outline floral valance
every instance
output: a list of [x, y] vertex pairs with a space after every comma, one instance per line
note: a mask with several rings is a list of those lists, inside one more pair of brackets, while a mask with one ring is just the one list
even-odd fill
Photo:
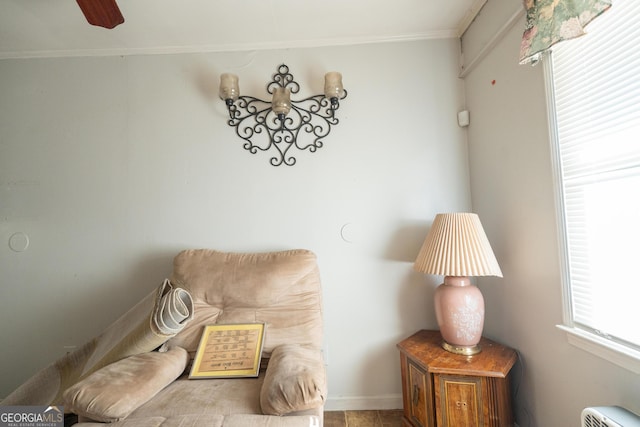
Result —
[[611, 0], [524, 0], [524, 6], [526, 10], [526, 28], [523, 36], [520, 53], [520, 64], [538, 61], [539, 56], [557, 42], [578, 37], [585, 34], [584, 27], [595, 18], [611, 7]]

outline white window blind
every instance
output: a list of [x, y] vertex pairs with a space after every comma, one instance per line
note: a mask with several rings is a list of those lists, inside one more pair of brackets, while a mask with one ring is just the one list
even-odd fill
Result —
[[635, 349], [640, 349], [640, 202], [640, 45], [640, 0], [615, 0], [611, 9], [587, 26], [587, 36], [555, 45], [552, 54], [552, 73], [557, 125], [557, 146], [560, 162], [560, 181], [562, 195], [567, 283], [571, 316], [571, 326], [581, 328]]

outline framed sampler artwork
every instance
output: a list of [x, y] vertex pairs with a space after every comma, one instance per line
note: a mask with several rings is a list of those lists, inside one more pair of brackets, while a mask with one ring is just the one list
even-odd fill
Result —
[[190, 379], [205, 378], [238, 377], [257, 377], [259, 372], [263, 346], [265, 323], [248, 323], [246, 324], [221, 324], [205, 326], [194, 360], [189, 377]]

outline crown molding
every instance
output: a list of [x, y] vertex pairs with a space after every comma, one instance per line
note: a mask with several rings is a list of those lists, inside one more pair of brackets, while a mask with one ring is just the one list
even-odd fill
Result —
[[332, 39], [317, 39], [290, 41], [283, 41], [277, 40], [260, 43], [237, 43], [206, 45], [167, 46], [138, 47], [134, 48], [128, 47], [99, 48], [91, 49], [72, 49], [6, 52], [0, 52], [0, 59], [60, 58], [65, 57], [93, 57], [116, 56], [149, 55], [192, 53], [205, 53], [243, 51], [270, 50], [300, 48], [308, 48], [338, 46], [417, 41], [423, 40], [457, 38], [458, 31], [453, 29], [411, 34], [397, 36], [347, 37]]

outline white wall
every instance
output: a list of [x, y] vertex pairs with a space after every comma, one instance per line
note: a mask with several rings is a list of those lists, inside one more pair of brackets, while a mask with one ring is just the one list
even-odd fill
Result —
[[[466, 133], [456, 125], [456, 113], [463, 105], [462, 81], [457, 78], [459, 46], [455, 39], [316, 49], [150, 56], [0, 60], [0, 329], [2, 338], [0, 396], [4, 396], [36, 370], [64, 353], [64, 346], [80, 345], [115, 319], [170, 274], [172, 257], [181, 249], [203, 247], [236, 251], [261, 251], [305, 247], [318, 253], [324, 286], [325, 330], [330, 392], [329, 408], [401, 407], [399, 361], [395, 343], [419, 329], [436, 326], [430, 297], [437, 280], [412, 272], [411, 265], [435, 213], [468, 209], [470, 204]], [[226, 124], [226, 108], [216, 97], [219, 73], [229, 71], [239, 74], [243, 93], [266, 98], [265, 85], [283, 61], [302, 85], [300, 97], [322, 92], [324, 72], [340, 69], [349, 94], [338, 112], [340, 122], [317, 153], [299, 156], [295, 167], [271, 167], [265, 154], [252, 155], [241, 148], [242, 142]], [[24, 231], [31, 241], [26, 252], [13, 252], [8, 245], [11, 234]], [[346, 224], [351, 244], [341, 239], [340, 230]]]
[[[473, 209], [480, 215], [504, 274], [504, 279], [484, 279], [478, 282], [485, 296], [487, 308], [485, 331], [487, 335], [518, 350], [522, 358], [515, 371], [515, 383], [519, 390], [516, 401], [517, 422], [520, 426], [571, 427], [580, 425], [580, 412], [585, 406], [604, 405], [621, 405], [640, 413], [640, 379], [638, 375], [568, 344], [564, 333], [554, 326], [562, 322], [562, 304], [549, 137], [548, 133], [543, 66], [519, 66], [518, 59], [520, 40], [524, 27], [524, 19], [520, 19], [490, 53], [465, 79], [466, 102], [471, 114], [471, 124], [469, 128], [469, 158]], [[512, 0], [489, 2], [473, 25], [473, 34], [488, 33], [492, 35], [500, 26], [492, 22], [491, 15], [512, 6]]]

